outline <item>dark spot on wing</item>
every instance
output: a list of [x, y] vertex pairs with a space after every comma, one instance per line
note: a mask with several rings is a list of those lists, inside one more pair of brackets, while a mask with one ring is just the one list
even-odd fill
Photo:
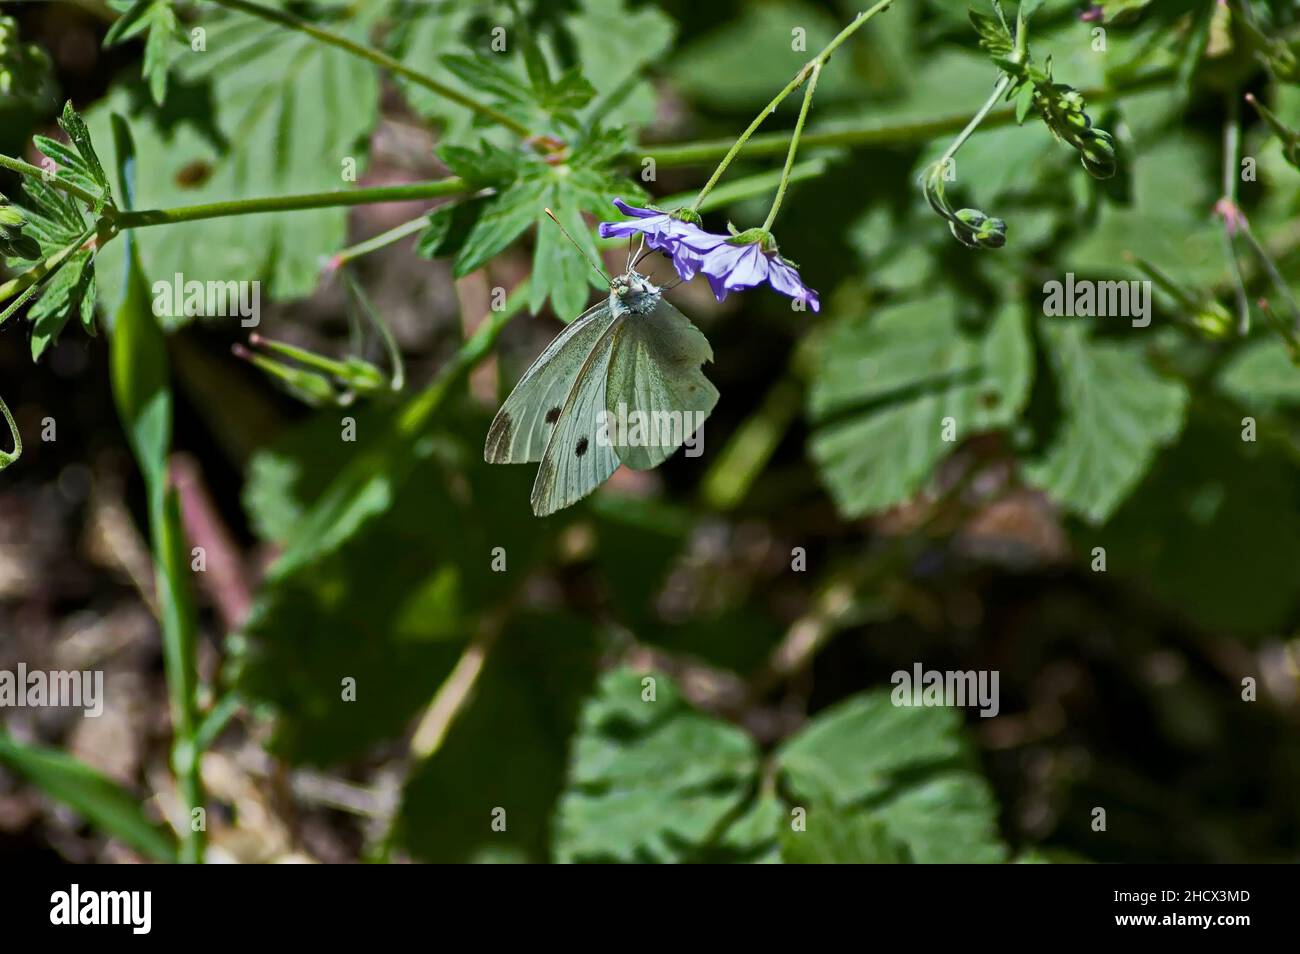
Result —
[[545, 422], [553, 425], [558, 419], [561, 408], [557, 406], [548, 410], [545, 415]]
[[575, 454], [580, 457], [584, 455], [588, 448], [588, 439], [584, 436], [579, 439], [575, 448]]

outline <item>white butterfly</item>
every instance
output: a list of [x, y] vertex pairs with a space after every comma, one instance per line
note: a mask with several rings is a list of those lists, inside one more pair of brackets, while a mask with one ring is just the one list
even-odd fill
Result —
[[[701, 369], [713, 356], [708, 340], [685, 316], [663, 298], [663, 289], [629, 266], [627, 273], [610, 281], [609, 299], [580, 315], [555, 338], [522, 377], [493, 420], [486, 439], [485, 460], [490, 463], [541, 462], [530, 498], [534, 514], [546, 516], [580, 500], [609, 478], [621, 463], [638, 470], [656, 467], [685, 442], [718, 402], [718, 393]], [[615, 422], [630, 419], [664, 424], [673, 420], [677, 426], [656, 427], [654, 435], [620, 432]]]

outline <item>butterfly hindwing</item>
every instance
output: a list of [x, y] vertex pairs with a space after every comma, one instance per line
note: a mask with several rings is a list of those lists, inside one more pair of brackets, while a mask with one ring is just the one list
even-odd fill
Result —
[[650, 469], [662, 463], [700, 426], [716, 404], [720, 394], [703, 373], [703, 365], [713, 359], [711, 348], [705, 336], [677, 309], [662, 298], [651, 313], [630, 318], [614, 346], [606, 394], [607, 421], [628, 422], [614, 449], [621, 462], [635, 469]]
[[542, 459], [531, 495], [532, 510], [536, 516], [546, 516], [572, 504], [586, 496], [612, 475], [619, 465], [619, 458], [608, 442], [597, 439], [598, 417], [605, 410], [607, 377], [617, 341], [626, 330], [629, 322], [624, 316], [611, 321], [592, 347], [574, 376], [572, 387], [562, 406]]
[[573, 387], [578, 370], [614, 319], [608, 303], [603, 302], [574, 319], [547, 347], [525, 373], [501, 407], [489, 428], [484, 451], [485, 460], [490, 463], [540, 462], [565, 401]]

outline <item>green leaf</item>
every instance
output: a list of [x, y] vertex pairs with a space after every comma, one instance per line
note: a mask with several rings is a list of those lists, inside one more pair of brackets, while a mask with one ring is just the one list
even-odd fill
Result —
[[477, 196], [444, 203], [429, 214], [429, 226], [420, 234], [416, 244], [416, 254], [426, 258], [453, 258], [458, 255], [485, 210], [489, 207], [491, 199]]
[[498, 147], [485, 140], [481, 140], [477, 149], [453, 144], [441, 144], [437, 151], [438, 156], [451, 172], [479, 188], [497, 188], [509, 185], [524, 171], [525, 165], [523, 157], [519, 151]]
[[[528, 518], [527, 474], [517, 469], [493, 467], [482, 461], [481, 442], [488, 422], [479, 414], [447, 415], [460, 426], [430, 427], [417, 438], [393, 447], [389, 437], [404, 409], [376, 407], [355, 411], [358, 439], [348, 452], [365, 466], [390, 476], [379, 484], [384, 499], [356, 498], [349, 523], [331, 526], [332, 538], [309, 551], [299, 535], [322, 507], [334, 506], [338, 414], [322, 413], [258, 458], [245, 495], [258, 525], [273, 532], [272, 540], [287, 540], [292, 562], [278, 564], [263, 584], [242, 635], [238, 666], [240, 693], [279, 712], [272, 747], [287, 758], [326, 764], [357, 755], [376, 742], [399, 736], [451, 667], [478, 614], [501, 605], [540, 556], [547, 539], [543, 527]], [[509, 573], [483, 572], [495, 546], [506, 549]], [[356, 679], [356, 701], [343, 701], [340, 686], [343, 677]]]
[[[595, 680], [602, 641], [590, 621], [572, 617], [528, 614], [514, 617], [494, 643], [471, 700], [453, 724], [445, 741], [433, 756], [414, 770], [403, 792], [400, 840], [420, 860], [444, 863], [495, 860], [546, 862], [555, 806], [563, 788], [569, 743], [581, 704]], [[492, 810], [506, 808], [508, 823], [504, 831], [492, 830]], [[491, 759], [483, 759], [485, 748], [494, 752]]]
[[[604, 282], [543, 212], [548, 206], [591, 260], [599, 261], [591, 229], [582, 216], [609, 217], [613, 198], [620, 195], [637, 202], [643, 193], [636, 185], [613, 176], [602, 168], [616, 148], [611, 144], [621, 141], [621, 133], [599, 131], [576, 142], [568, 162], [555, 167], [533, 156], [521, 165], [520, 178], [495, 198], [488, 201], [457, 252], [453, 270], [457, 278], [478, 269], [525, 232], [531, 224], [536, 230], [529, 309], [536, 314], [549, 300], [556, 315], [566, 322], [580, 312], [588, 301], [591, 287], [603, 287]], [[453, 161], [467, 160], [466, 153], [452, 150]]]
[[108, 181], [92, 142], [90, 133], [83, 119], [68, 100], [59, 119], [59, 125], [69, 137], [82, 161], [83, 167], [99, 188], [100, 201], [93, 210], [97, 215], [105, 201], [112, 201]]
[[[813, 846], [796, 849], [805, 858], [827, 852], [876, 852], [881, 858], [900, 857], [904, 848], [917, 863], [1002, 862], [1007, 853], [998, 836], [996, 806], [987, 783], [971, 767], [974, 759], [961, 734], [961, 719], [951, 708], [895, 706], [889, 691], [879, 690], [853, 697], [818, 715], [806, 729], [778, 749], [776, 759], [792, 791], [808, 805], [807, 831], [793, 835], [794, 840], [814, 832]], [[850, 830], [826, 832], [818, 826], [834, 827], [849, 810], [861, 814]], [[793, 839], [783, 834], [783, 852], [789, 855]], [[818, 822], [818, 813], [831, 808], [830, 818]]]
[[[372, 64], [301, 33], [233, 12], [204, 21], [208, 51], [183, 57], [172, 72], [170, 95], [162, 108], [153, 105], [128, 85], [119, 85], [90, 114], [91, 127], [102, 144], [113, 110], [129, 116], [139, 147], [139, 208], [162, 208], [211, 202], [356, 188], [344, 179], [345, 161], [355, 162], [358, 174], [364, 171], [367, 138], [377, 120], [378, 76]], [[347, 242], [347, 209], [326, 208], [275, 214], [227, 217], [138, 230], [140, 262], [147, 274], [170, 277], [180, 272], [186, 281], [258, 281], [263, 298], [287, 299], [309, 294], [316, 286], [322, 261]], [[376, 6], [371, 2], [355, 7], [315, 5], [331, 28], [358, 41], [366, 39]], [[101, 253], [101, 293], [110, 303], [121, 295], [122, 243], [112, 242]], [[166, 316], [169, 327], [190, 320], [183, 316]]]
[[92, 193], [99, 191], [102, 187], [95, 177], [94, 173], [81, 157], [74, 147], [42, 135], [35, 135], [32, 142], [43, 155], [53, 160], [56, 165], [55, 174], [56, 178], [73, 184]]
[[923, 485], [940, 459], [956, 445], [943, 439], [944, 418], [953, 418], [957, 441], [981, 432], [1008, 426], [1016, 419], [1028, 393], [1032, 366], [1021, 312], [1008, 306], [999, 311], [987, 329], [977, 334], [961, 326], [954, 297], [943, 293], [837, 323], [824, 341], [810, 394], [810, 415], [816, 427], [809, 450], [840, 511], [849, 517], [877, 511], [906, 500]]
[[153, 101], [161, 106], [166, 97], [168, 73], [175, 53], [178, 30], [178, 20], [170, 0], [115, 0], [113, 7], [125, 11], [106, 33], [103, 44], [107, 48], [117, 45], [148, 31], [143, 59], [142, 72], [148, 81]]
[[[449, 50], [465, 48], [466, 29], [476, 13], [474, 5], [457, 0], [394, 0], [392, 7], [393, 28], [387, 40], [388, 51], [401, 62], [455, 88], [463, 86], [439, 61]], [[398, 77], [396, 81], [414, 111], [423, 117], [443, 121], [444, 127], [442, 141], [461, 141], [472, 134], [473, 112], [422, 86]], [[472, 94], [473, 87], [461, 91]]]
[[1077, 320], [1067, 323], [1057, 320], [1043, 326], [1043, 335], [1056, 378], [1063, 419], [1042, 456], [1025, 467], [1026, 477], [1067, 509], [1094, 523], [1104, 523], [1135, 486], [1150, 466], [1159, 448], [1174, 442], [1182, 428], [1188, 391], [1181, 382], [1160, 377], [1151, 369], [1138, 346], [1091, 339], [1084, 324]]
[[[145, 484], [150, 540], [161, 621], [163, 648], [174, 733], [179, 741], [188, 741], [196, 706], [197, 672], [195, 663], [197, 619], [189, 587], [190, 570], [189, 551], [182, 529], [178, 497], [166, 474], [171, 447], [173, 407], [166, 339], [153, 312], [149, 286], [140, 265], [133, 231], [123, 237], [127, 267], [123, 296], [113, 316], [109, 345], [110, 382], [118, 414]], [[132, 208], [135, 200], [135, 148], [126, 122], [117, 115], [112, 117], [112, 134], [124, 209]], [[202, 836], [192, 832], [186, 841], [186, 858], [195, 861], [201, 860]]]
[[1218, 377], [1218, 388], [1250, 410], [1275, 411], [1283, 408], [1300, 406], [1300, 368], [1294, 364], [1284, 343], [1272, 336], [1246, 344], [1226, 363]]
[[[559, 806], [554, 853], [560, 862], [677, 862], [687, 860], [716, 840], [717, 832], [743, 807], [757, 772], [757, 753], [753, 742], [742, 731], [692, 709], [665, 675], [649, 677], [622, 667], [602, 676], [594, 697], [584, 706], [571, 758], [567, 790]], [[655, 701], [643, 701], [644, 678], [654, 678]]]
[[[73, 254], [47, 283], [41, 297], [28, 309], [27, 318], [32, 324], [31, 349], [33, 361], [38, 361], [51, 344], [55, 343], [64, 327], [76, 310], [86, 325], [86, 313], [93, 315], [94, 293], [94, 271], [91, 251], [83, 251]], [[88, 325], [87, 331], [93, 330], [93, 325]]]
[[558, 183], [553, 185], [547, 202], [563, 226], [580, 243], [586, 255], [580, 254], [557, 227], [544, 216], [537, 219], [536, 247], [534, 252], [532, 292], [529, 305], [532, 312], [539, 312], [549, 297], [554, 312], [564, 321], [570, 320], [583, 311], [590, 296], [591, 287], [603, 287], [604, 283], [588, 262], [600, 260], [589, 230], [581, 215], [581, 206], [573, 191]]
[[[822, 6], [780, 0], [741, 5], [740, 14], [692, 40], [673, 56], [671, 74], [672, 84], [713, 109], [749, 107], [767, 102], [818, 51], [834, 37], [844, 24]], [[854, 75], [852, 59], [846, 56], [836, 58], [836, 68], [825, 70], [818, 81], [818, 103], [831, 101], [861, 90], [859, 78]], [[806, 29], [805, 51], [793, 48], [792, 27]]]
[[1295, 494], [1295, 468], [1281, 444], [1262, 433], [1255, 442], [1242, 440], [1241, 417], [1205, 401], [1197, 405], [1179, 442], [1156, 461], [1152, 471], [1104, 527], [1078, 537], [1076, 547], [1084, 561], [1096, 546], [1105, 548], [1107, 573], [1142, 586], [1194, 626], [1205, 631], [1262, 638], [1286, 626], [1300, 601], [1300, 505]]
[[174, 837], [170, 833], [147, 818], [138, 799], [119, 785], [84, 763], [59, 751], [24, 744], [16, 741], [6, 734], [0, 732], [0, 761], [26, 778], [53, 798], [69, 806], [98, 829], [157, 861], [172, 863], [177, 862], [177, 848]]
[[536, 222], [545, 203], [546, 183], [538, 179], [528, 179], [514, 186], [492, 201], [475, 224], [455, 260], [454, 276], [462, 277], [478, 269], [517, 238], [532, 224]]
[[670, 49], [677, 30], [671, 18], [656, 6], [644, 5], [633, 8], [624, 0], [580, 0], [579, 10], [565, 21], [567, 30], [574, 42], [576, 57], [597, 95], [593, 108], [607, 112], [624, 126], [642, 126], [654, 120], [656, 97], [650, 81], [635, 79], [649, 66], [656, 65]]
[[866, 814], [847, 811], [828, 805], [815, 807], [808, 811], [802, 830], [786, 824], [781, 830], [781, 857], [784, 862], [795, 864], [895, 864], [910, 863], [912, 858], [906, 845], [892, 837], [888, 828], [882, 821]]

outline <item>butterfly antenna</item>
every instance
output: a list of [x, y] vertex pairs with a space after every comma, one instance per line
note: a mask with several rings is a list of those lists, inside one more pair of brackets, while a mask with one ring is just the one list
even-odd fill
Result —
[[608, 285], [612, 285], [612, 280], [588, 254], [559, 221], [552, 211], [548, 208], [544, 208], [545, 214], [552, 220], [565, 236], [583, 256], [598, 274], [605, 280]]
[[632, 243], [629, 241], [628, 256], [625, 270], [629, 272], [634, 269], [633, 259], [635, 255], [639, 255], [645, 246], [645, 235], [643, 231], [640, 235], [640, 243], [635, 252], [633, 252]]
[[634, 269], [647, 257], [653, 253], [654, 249], [642, 249], [631, 263], [628, 270], [630, 271]]

